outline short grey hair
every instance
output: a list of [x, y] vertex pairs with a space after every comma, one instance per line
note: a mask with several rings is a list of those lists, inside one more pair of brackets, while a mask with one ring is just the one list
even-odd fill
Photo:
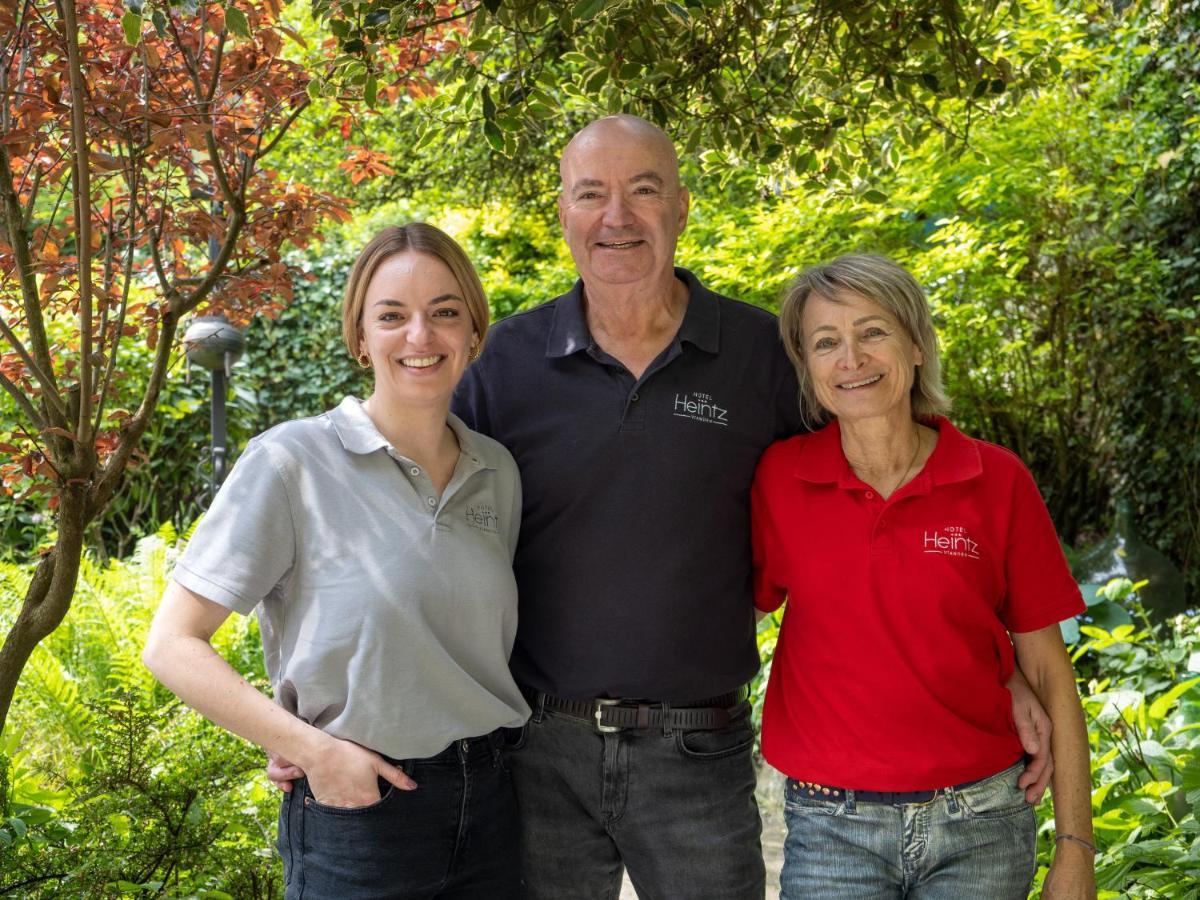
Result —
[[818, 401], [805, 361], [802, 324], [804, 308], [809, 298], [815, 294], [832, 302], [839, 302], [839, 293], [850, 292], [862, 296], [886, 310], [895, 318], [921, 352], [924, 362], [916, 368], [911, 394], [912, 413], [919, 420], [946, 413], [951, 405], [942, 385], [938, 343], [927, 298], [921, 286], [907, 270], [887, 257], [870, 254], [848, 254], [808, 269], [801, 273], [789, 288], [780, 306], [780, 328], [786, 351], [796, 370], [800, 386], [801, 413], [806, 425], [815, 429], [834, 418]]

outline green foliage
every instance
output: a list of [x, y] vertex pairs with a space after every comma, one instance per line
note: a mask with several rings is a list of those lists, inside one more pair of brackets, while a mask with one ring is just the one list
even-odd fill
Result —
[[[867, 123], [881, 123], [895, 139], [916, 145], [934, 131], [952, 141], [965, 139], [977, 117], [1014, 103], [1030, 85], [1058, 76], [1054, 40], [1017, 40], [1024, 4], [924, 2], [849, 4], [828, 0], [799, 4], [777, 0], [661, 3], [648, 0], [456, 3], [438, 5], [402, 0], [317, 0], [312, 7], [348, 60], [337, 88], [364, 89], [370, 73], [388, 74], [382, 51], [441, 29], [464, 28], [448, 51], [433, 57], [427, 71], [439, 81], [439, 92], [405, 111], [406, 137], [419, 152], [436, 143], [438, 159], [484, 158], [468, 172], [482, 180], [497, 176], [544, 186], [552, 176], [552, 155], [580, 123], [605, 113], [631, 112], [672, 128], [688, 153], [702, 154], [706, 170], [722, 177], [743, 167], [829, 182], [873, 159], [874, 149], [863, 133]], [[490, 153], [509, 162], [502, 169], [485, 165]]]
[[[1098, 844], [1097, 875], [1102, 897], [1193, 898], [1200, 896], [1200, 620], [1182, 615], [1158, 628], [1151, 627], [1131, 582], [1120, 578], [1106, 587], [1109, 598], [1127, 605], [1141, 625], [1121, 625], [1110, 631], [1083, 624], [1084, 642], [1074, 650], [1073, 659], [1086, 684], [1083, 703], [1088, 722], [1093, 771], [1093, 813]], [[1044, 827], [1042, 850], [1048, 850], [1051, 837]]]
[[[176, 550], [175, 531], [168, 527], [142, 542], [129, 560], [101, 566], [85, 559], [76, 601], [65, 624], [37, 649], [24, 673], [0, 759], [0, 892], [32, 897], [81, 898], [147, 893], [169, 896], [264, 898], [280, 896], [279, 870], [271, 849], [278, 794], [264, 780], [262, 753], [184, 708], [150, 676], [139, 661], [149, 619], [163, 590]], [[218, 632], [213, 645], [237, 668], [261, 686], [262, 654], [253, 620], [236, 618]], [[0, 563], [0, 598], [6, 606], [22, 593], [29, 569]]]

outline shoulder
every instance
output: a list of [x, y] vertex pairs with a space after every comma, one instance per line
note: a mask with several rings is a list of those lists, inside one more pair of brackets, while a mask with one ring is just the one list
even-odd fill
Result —
[[499, 441], [472, 429], [463, 424], [469, 436], [472, 451], [477, 454], [485, 465], [506, 474], [517, 474], [517, 465], [511, 453]]
[[274, 426], [250, 440], [239, 458], [239, 465], [244, 460], [253, 460], [255, 465], [270, 465], [280, 471], [295, 465], [303, 465], [318, 459], [327, 459], [342, 446], [327, 412], [316, 416], [287, 421]]
[[550, 330], [557, 305], [562, 297], [557, 297], [531, 309], [515, 313], [492, 324], [488, 330], [487, 345], [491, 347], [497, 344], [502, 345], [520, 342], [539, 337], [544, 339]]
[[756, 478], [773, 480], [795, 471], [806, 443], [813, 437], [808, 434], [801, 434], [773, 442], [764, 451], [759, 461]]

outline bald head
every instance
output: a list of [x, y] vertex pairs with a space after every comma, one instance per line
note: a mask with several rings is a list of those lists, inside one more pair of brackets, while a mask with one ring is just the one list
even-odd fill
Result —
[[650, 151], [656, 157], [662, 160], [663, 171], [659, 174], [675, 189], [679, 184], [678, 158], [673, 141], [661, 128], [640, 117], [626, 114], [618, 114], [601, 118], [591, 123], [575, 134], [563, 150], [560, 163], [560, 175], [565, 190], [567, 186], [567, 171], [574, 157], [589, 150], [615, 146], [639, 147]]
[[560, 166], [562, 189], [558, 203], [560, 224], [591, 302], [600, 302], [605, 290], [637, 291], [644, 295], [671, 297], [676, 288], [673, 263], [677, 240], [686, 225], [689, 200], [687, 190], [680, 185], [678, 161], [673, 143], [660, 128], [636, 116], [620, 115], [599, 119], [578, 132], [564, 150]]

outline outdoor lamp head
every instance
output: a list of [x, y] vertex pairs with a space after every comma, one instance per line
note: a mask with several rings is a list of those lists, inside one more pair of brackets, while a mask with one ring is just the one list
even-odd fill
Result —
[[185, 332], [182, 341], [189, 362], [210, 370], [224, 370], [227, 374], [235, 361], [241, 356], [245, 346], [245, 338], [242, 332], [234, 326], [222, 315], [195, 317]]

